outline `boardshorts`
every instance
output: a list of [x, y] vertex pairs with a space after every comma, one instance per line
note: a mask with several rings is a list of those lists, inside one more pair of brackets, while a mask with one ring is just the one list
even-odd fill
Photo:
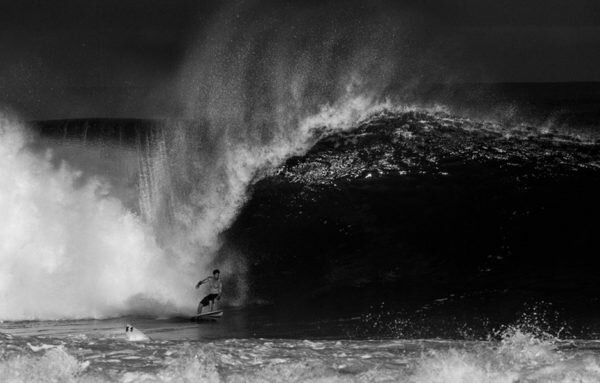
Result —
[[208, 306], [210, 302], [215, 300], [218, 296], [218, 294], [210, 294], [208, 295], [202, 299], [200, 303], [203, 305], [201, 306]]

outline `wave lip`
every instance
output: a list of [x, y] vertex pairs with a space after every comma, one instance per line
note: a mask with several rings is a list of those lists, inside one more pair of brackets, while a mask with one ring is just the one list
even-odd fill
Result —
[[535, 166], [532, 172], [575, 171], [579, 169], [598, 169], [598, 149], [595, 139], [584, 139], [578, 135], [550, 133], [545, 129], [527, 125], [505, 126], [498, 123], [474, 120], [458, 117], [442, 111], [414, 110], [400, 111], [389, 108], [383, 108], [360, 120], [355, 128], [329, 134], [320, 140], [303, 156], [297, 156], [289, 160], [277, 170], [277, 174], [290, 182], [306, 184], [331, 184], [336, 181], [369, 178], [375, 176], [417, 174], [431, 174], [448, 175], [454, 168], [472, 163], [496, 162], [505, 166]]

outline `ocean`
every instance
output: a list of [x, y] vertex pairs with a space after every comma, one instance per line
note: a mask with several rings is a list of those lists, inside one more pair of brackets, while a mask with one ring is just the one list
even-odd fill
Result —
[[[23, 122], [6, 116], [0, 122], [0, 207], [5, 221], [0, 231], [0, 380], [4, 382], [106, 382], [258, 382], [600, 382], [598, 253], [598, 226], [600, 185], [599, 84], [470, 84], [451, 89], [437, 86], [422, 94], [417, 103], [354, 97], [321, 108], [294, 123], [294, 129], [273, 129], [272, 125], [251, 124], [246, 130], [226, 129], [210, 120], [79, 119]], [[203, 292], [193, 285], [219, 267], [224, 282], [223, 319], [213, 322], [189, 321]], [[142, 341], [127, 341], [124, 325], [131, 324], [151, 339]]]

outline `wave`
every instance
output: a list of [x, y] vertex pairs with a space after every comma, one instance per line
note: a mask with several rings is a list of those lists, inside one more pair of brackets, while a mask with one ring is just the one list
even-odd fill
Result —
[[[597, 139], [524, 125], [510, 126], [454, 116], [440, 106], [432, 109], [394, 105], [389, 101], [378, 104], [373, 98], [348, 96], [335, 105], [328, 105], [302, 121], [296, 130], [269, 139], [262, 145], [252, 145], [225, 137], [214, 137], [215, 132], [196, 122], [161, 122], [142, 129], [124, 144], [138, 154], [118, 157], [135, 163], [140, 181], [132, 186], [140, 197], [136, 206], [124, 203], [123, 192], [115, 191], [110, 181], [121, 176], [99, 176], [97, 167], [83, 171], [56, 160], [50, 151], [40, 154], [32, 150], [23, 127], [15, 121], [3, 120], [3, 200], [12, 223], [5, 232], [5, 279], [1, 290], [4, 301], [2, 319], [36, 319], [115, 316], [130, 313], [173, 313], [192, 309], [196, 298], [189, 290], [199, 275], [217, 264], [233, 277], [229, 287], [240, 303], [249, 294], [261, 296], [265, 261], [256, 262], [256, 254], [277, 252], [282, 257], [291, 257], [288, 247], [266, 250], [258, 239], [240, 250], [249, 232], [256, 238], [265, 237], [259, 229], [244, 232], [244, 227], [269, 228], [284, 213], [282, 239], [293, 235], [286, 225], [291, 216], [315, 238], [326, 235], [334, 246], [350, 238], [367, 226], [359, 221], [342, 230], [349, 211], [330, 210], [342, 201], [335, 195], [341, 192], [348, 197], [354, 182], [364, 182], [362, 188], [390, 183], [400, 187], [407, 180], [420, 189], [423, 177], [441, 177], [450, 180], [469, 171], [474, 178], [491, 167], [502, 169], [497, 176], [530, 180], [518, 187], [526, 189], [529, 182], [562, 174], [595, 173], [598, 168]], [[373, 218], [367, 231], [389, 232], [396, 225], [404, 226], [403, 217], [394, 224]], [[337, 275], [328, 290], [344, 285], [348, 268], [320, 273]], [[267, 221], [250, 223], [248, 216], [265, 197], [271, 200], [269, 207], [262, 206], [257, 216]], [[65, 158], [74, 162], [90, 151], [89, 141], [83, 141], [84, 148]], [[110, 145], [99, 149], [100, 156], [119, 153], [118, 148]], [[314, 223], [324, 214], [333, 217], [326, 226]], [[316, 201], [322, 213], [310, 212], [310, 201]], [[491, 249], [493, 256], [508, 259], [504, 251]], [[499, 182], [485, 179], [484, 187], [495, 188]], [[371, 238], [373, 250], [379, 246], [378, 234]], [[122, 137], [123, 128], [107, 135]], [[469, 265], [469, 269], [482, 267], [478, 260]], [[345, 209], [357, 202], [347, 201], [339, 207]], [[303, 278], [305, 268], [296, 268], [297, 275]], [[47, 184], [44, 194], [34, 191]], [[340, 255], [328, 254], [330, 263]], [[307, 267], [315, 264], [304, 256]], [[56, 143], [53, 150], [65, 153]], [[285, 199], [287, 207], [276, 205]], [[19, 287], [24, 280], [29, 288]], [[339, 200], [331, 205], [329, 197]], [[493, 217], [503, 213], [490, 211]], [[436, 273], [421, 276], [427, 279]]]
[[[383, 302], [416, 309], [429, 300], [456, 296], [446, 307], [446, 313], [486, 306], [487, 299], [503, 303], [485, 308], [501, 316], [494, 307], [513, 307], [529, 299], [556, 299], [580, 310], [595, 297], [593, 255], [599, 247], [592, 239], [593, 223], [598, 215], [597, 202], [600, 149], [596, 136], [584, 136], [527, 125], [508, 125], [459, 117], [442, 110], [389, 108], [371, 115], [351, 130], [324, 135], [306, 154], [292, 157], [253, 185], [251, 197], [224, 236], [229, 249], [243, 248], [251, 266], [248, 271], [255, 296], [283, 305], [290, 301], [328, 304], [334, 298], [339, 307], [368, 307]], [[312, 281], [308, 287], [302, 282], [308, 279]]]
[[[349, 95], [336, 104], [326, 106], [300, 122], [298, 128], [254, 145], [225, 136], [214, 136], [215, 131], [198, 122], [159, 122], [142, 129], [126, 140], [125, 146], [135, 148], [135, 156], [121, 157], [135, 162], [140, 181], [132, 186], [140, 196], [136, 206], [127, 205], [110, 183], [111, 177], [98, 176], [96, 166], [90, 173], [59, 162], [50, 151], [40, 154], [33, 151], [24, 129], [18, 122], [3, 120], [4, 189], [1, 194], [12, 224], [6, 227], [3, 256], [7, 266], [1, 292], [5, 302], [0, 317], [8, 319], [103, 317], [135, 313], [168, 313], [189, 310], [196, 300], [189, 288], [202, 272], [216, 264], [235, 277], [230, 287], [241, 303], [247, 294], [260, 293], [263, 273], [247, 266], [259, 252], [273, 253], [256, 242], [239, 250], [247, 235], [239, 233], [243, 226], [270, 228], [272, 220], [285, 211], [311, 227], [311, 236], [318, 227], [331, 236], [330, 230], [303, 216], [309, 200], [313, 201], [337, 221], [333, 230], [347, 237], [352, 230], [338, 228], [348, 214], [330, 210], [329, 198], [342, 191], [347, 196], [353, 182], [371, 182], [374, 186], [433, 176], [450, 179], [470, 171], [475, 177], [489, 165], [506, 169], [499, 176], [532, 180], [564, 174], [595, 173], [598, 168], [597, 139], [525, 125], [510, 126], [454, 116], [442, 107], [428, 109], [377, 102], [370, 97]], [[249, 224], [247, 216], [264, 197], [271, 198], [270, 207], [263, 206], [258, 216], [268, 221]], [[389, 232], [394, 225], [370, 219], [371, 230]], [[72, 161], [91, 149], [85, 140], [83, 149], [66, 158]], [[99, 149], [102, 156], [120, 149], [110, 145]], [[122, 138], [124, 129], [116, 129], [107, 136]], [[283, 257], [291, 256], [287, 247], [276, 250]], [[298, 185], [282, 194], [282, 185]], [[288, 200], [286, 209], [273, 201]], [[343, 239], [329, 236], [335, 246]], [[499, 183], [490, 180], [487, 187], [495, 188]], [[34, 191], [47, 184], [44, 194]], [[365, 225], [355, 222], [353, 232]], [[341, 269], [333, 272], [340, 277], [346, 272]], [[329, 263], [339, 256], [329, 253]], [[468, 269], [481, 266], [477, 260]], [[24, 280], [29, 288], [19, 288]], [[313, 214], [316, 221], [324, 214]], [[258, 239], [264, 234], [251, 232]], [[330, 289], [340, 285], [334, 281]]]
[[[407, 48], [415, 35], [409, 13], [377, 4], [348, 3], [341, 13], [336, 3], [296, 4], [226, 3], [192, 40], [174, 88], [186, 121], [164, 120], [138, 134], [124, 133], [126, 147], [89, 148], [87, 135], [69, 149], [59, 140], [41, 144], [54, 148], [54, 154], [39, 154], [25, 140], [18, 123], [3, 120], [1, 200], [10, 218], [3, 232], [5, 243], [0, 255], [7, 267], [2, 269], [0, 319], [103, 317], [138, 312], [192, 311], [195, 303], [193, 284], [217, 265], [223, 271], [234, 304], [244, 303], [247, 295], [260, 296], [274, 286], [266, 283], [263, 269], [273, 271], [275, 288], [294, 264], [296, 277], [305, 277], [313, 266], [324, 269], [314, 287], [324, 289], [327, 281], [336, 289], [365, 269], [360, 260], [380, 248], [383, 238], [390, 243], [382, 267], [390, 266], [384, 280], [396, 280], [402, 274], [389, 249], [399, 252], [417, 248], [427, 231], [422, 214], [401, 202], [413, 199], [422, 211], [434, 211], [433, 223], [441, 210], [446, 220], [451, 213], [407, 193], [398, 200], [375, 194], [382, 201], [393, 202], [393, 206], [373, 209], [375, 199], [365, 193], [358, 200], [351, 182], [369, 180], [363, 190], [423, 190], [424, 183], [436, 199], [454, 187], [439, 183], [441, 178], [458, 176], [462, 183], [481, 160], [489, 171], [499, 162], [504, 183], [514, 182], [510, 169], [533, 168], [519, 179], [534, 179], [533, 173], [595, 172], [597, 164], [594, 139], [579, 138], [590, 147], [573, 149], [575, 136], [537, 130], [526, 126], [508, 129], [502, 124], [476, 122], [432, 109], [397, 107], [401, 94], [384, 101], [392, 83], [411, 88], [427, 74], [432, 81], [441, 77], [437, 70]], [[482, 239], [460, 264], [465, 265], [476, 250], [505, 258], [500, 231], [489, 222], [488, 248]], [[339, 254], [332, 250], [350, 243], [355, 245], [350, 261], [337, 268]], [[414, 226], [418, 232], [414, 241], [393, 241], [390, 234], [396, 228], [408, 233]], [[275, 233], [295, 244], [306, 254], [295, 253], [271, 237]], [[109, 170], [85, 160], [93, 152], [98, 161], [115, 161]], [[416, 270], [421, 249], [413, 251], [407, 269]], [[503, 208], [484, 212], [508, 222]], [[334, 246], [310, 247], [306, 238], [321, 245], [327, 236]], [[480, 195], [466, 192], [456, 198], [463, 201]], [[426, 277], [439, 276], [440, 265], [435, 266]], [[469, 218], [478, 213], [464, 204], [464, 211]], [[283, 275], [276, 259], [295, 260], [283, 264]], [[433, 231], [451, 242], [447, 231]], [[98, 129], [84, 122], [86, 132]], [[476, 260], [469, 268], [478, 268], [482, 263]], [[420, 177], [435, 177], [433, 184]], [[499, 185], [490, 181], [488, 191]], [[468, 228], [467, 219], [457, 226]], [[249, 232], [261, 241], [249, 240]], [[273, 224], [283, 217], [282, 226]]]

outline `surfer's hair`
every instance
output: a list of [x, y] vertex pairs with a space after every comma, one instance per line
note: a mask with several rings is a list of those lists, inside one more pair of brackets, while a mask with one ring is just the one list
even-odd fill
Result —
[[219, 269], [215, 269], [214, 271], [213, 269], [213, 275], [217, 274], [218, 272], [220, 275], [220, 270]]

